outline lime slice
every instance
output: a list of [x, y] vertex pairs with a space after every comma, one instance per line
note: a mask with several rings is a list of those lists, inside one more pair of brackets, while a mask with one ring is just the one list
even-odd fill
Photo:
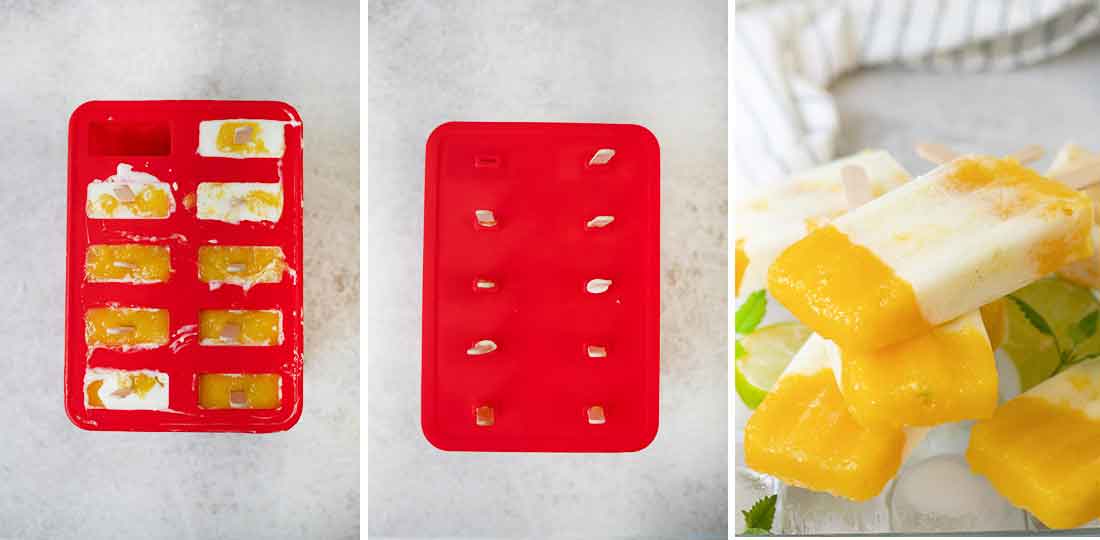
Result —
[[[1044, 318], [1056, 335], [1062, 347], [1067, 349], [1073, 346], [1069, 329], [1090, 312], [1100, 308], [1100, 304], [1089, 289], [1058, 278], [1047, 278], [1035, 282], [1012, 294], [1027, 303]], [[1025, 391], [1052, 375], [1060, 362], [1055, 342], [1051, 337], [1043, 334], [1028, 321], [1019, 307], [1014, 302], [1008, 302], [1005, 307], [1006, 333], [1002, 347], [1015, 365], [1019, 374], [1021, 391]], [[1076, 355], [1100, 352], [1100, 332], [1076, 346]]]
[[735, 361], [735, 388], [738, 395], [748, 407], [755, 408], [773, 388], [775, 383], [794, 355], [811, 335], [809, 328], [797, 322], [784, 322], [761, 327], [739, 340], [744, 352]]

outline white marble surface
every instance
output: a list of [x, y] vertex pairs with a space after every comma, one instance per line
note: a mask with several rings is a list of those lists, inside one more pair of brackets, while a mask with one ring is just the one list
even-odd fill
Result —
[[[369, 421], [369, 531], [372, 537], [526, 537], [591, 538], [634, 537], [684, 538], [725, 537], [727, 528], [726, 203], [726, 10], [724, 1], [548, 2], [525, 0], [486, 2], [372, 2], [370, 6], [369, 111], [369, 196], [368, 211], [370, 274], [368, 317]], [[432, 128], [447, 120], [575, 121], [641, 123], [657, 134], [662, 150], [662, 213], [661, 428], [650, 448], [631, 454], [527, 454], [445, 453], [432, 448], [421, 434], [419, 420], [421, 271], [424, 143]]]
[[[356, 538], [359, 529], [358, 162], [358, 5], [354, 2], [61, 2], [0, 0], [0, 123], [6, 132], [0, 148], [0, 243], [7, 252], [0, 270], [0, 338], [5, 389], [0, 393], [0, 538]], [[297, 106], [305, 124], [305, 285], [306, 307], [304, 415], [292, 431], [274, 435], [94, 433], [77, 430], [66, 418], [62, 401], [67, 123], [70, 112], [84, 100], [143, 98], [279, 98]]]

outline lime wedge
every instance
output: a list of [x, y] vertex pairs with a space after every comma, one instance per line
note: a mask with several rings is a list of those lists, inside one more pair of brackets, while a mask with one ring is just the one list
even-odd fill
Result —
[[784, 322], [757, 328], [750, 334], [739, 339], [744, 351], [735, 361], [735, 388], [738, 395], [749, 408], [755, 408], [771, 390], [794, 355], [811, 335], [810, 329], [798, 322]]
[[[1100, 304], [1089, 289], [1058, 278], [1052, 278], [1039, 280], [1012, 294], [1027, 303], [1044, 318], [1054, 332], [1063, 348], [1068, 349], [1074, 346], [1069, 331], [1078, 321], [1092, 311], [1100, 308]], [[1007, 302], [1005, 308], [1006, 331], [1002, 347], [1015, 365], [1019, 374], [1021, 391], [1025, 391], [1052, 375], [1060, 362], [1054, 339], [1042, 333], [1026, 319], [1020, 308], [1014, 302]], [[1100, 352], [1100, 332], [1078, 344], [1076, 351], [1077, 355]]]

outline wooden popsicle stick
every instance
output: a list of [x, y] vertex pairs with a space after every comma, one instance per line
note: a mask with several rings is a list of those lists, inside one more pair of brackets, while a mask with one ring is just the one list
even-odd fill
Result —
[[1100, 183], [1100, 161], [1090, 161], [1068, 171], [1060, 174], [1050, 176], [1055, 180], [1059, 181], [1075, 189], [1083, 189]]
[[1045, 149], [1039, 145], [1032, 144], [1018, 150], [1005, 157], [1014, 158], [1022, 164], [1026, 164], [1041, 159], [1045, 153]]
[[916, 145], [915, 150], [918, 156], [928, 161], [938, 164], [946, 163], [960, 156], [960, 154], [946, 146], [938, 143], [921, 143]]
[[854, 209], [870, 201], [874, 198], [870, 179], [866, 171], [863, 167], [852, 165], [846, 165], [841, 170], [841, 176], [849, 209]]
[[231, 408], [244, 408], [248, 407], [248, 402], [247, 393], [242, 390], [231, 390], [229, 400]]

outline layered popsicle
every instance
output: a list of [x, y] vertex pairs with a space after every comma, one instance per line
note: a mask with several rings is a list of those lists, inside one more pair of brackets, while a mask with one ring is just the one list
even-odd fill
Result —
[[[998, 380], [995, 361], [986, 324], [978, 310], [937, 327], [921, 336], [872, 351], [836, 349], [841, 366], [840, 389], [852, 415], [861, 425], [890, 427], [929, 426], [969, 419], [989, 418], [997, 404]], [[989, 325], [996, 325], [995, 315], [991, 315]]]
[[[1091, 231], [1090, 240], [1093, 246], [1093, 255], [1069, 264], [1058, 271], [1061, 276], [1071, 281], [1090, 288], [1100, 288], [1100, 226], [1094, 225]], [[1069, 143], [1064, 145], [1056, 156], [1046, 174], [1050, 177], [1054, 177], [1070, 174], [1088, 164], [1100, 162], [1100, 154], [1091, 152], [1075, 144]], [[1081, 190], [1095, 203], [1100, 200], [1100, 184], [1095, 184]], [[1095, 179], [1100, 180], [1100, 175]]]
[[850, 350], [873, 350], [920, 336], [938, 326], [993, 301], [1039, 277], [1091, 254], [1090, 233], [1094, 218], [1090, 198], [1065, 185], [1043, 177], [1012, 159], [967, 156], [954, 160], [820, 227], [782, 252], [768, 271], [768, 291], [799, 319], [825, 337]]
[[877, 495], [897, 472], [907, 453], [926, 434], [924, 428], [865, 427], [852, 416], [838, 386], [836, 373], [840, 368], [832, 345], [819, 335], [813, 335], [794, 357], [772, 390], [754, 412], [745, 428], [744, 448], [746, 464], [754, 470], [774, 476], [790, 484], [859, 501], [870, 499]]
[[850, 202], [846, 198], [842, 178], [842, 170], [849, 166], [861, 167], [867, 175], [872, 196], [878, 196], [901, 185], [911, 177], [905, 170], [888, 152], [880, 150], [867, 150], [795, 175], [789, 181], [751, 196], [736, 206], [734, 213], [736, 237], [735, 244], [735, 287], [737, 296], [765, 287], [767, 269], [783, 249], [848, 211]]
[[990, 419], [978, 422], [973, 428], [966, 456], [974, 472], [987, 477], [998, 492], [1015, 505], [1027, 509], [1049, 527], [1060, 528], [1076, 527], [1100, 516], [1100, 359], [1093, 359], [1071, 367], [999, 407]]

